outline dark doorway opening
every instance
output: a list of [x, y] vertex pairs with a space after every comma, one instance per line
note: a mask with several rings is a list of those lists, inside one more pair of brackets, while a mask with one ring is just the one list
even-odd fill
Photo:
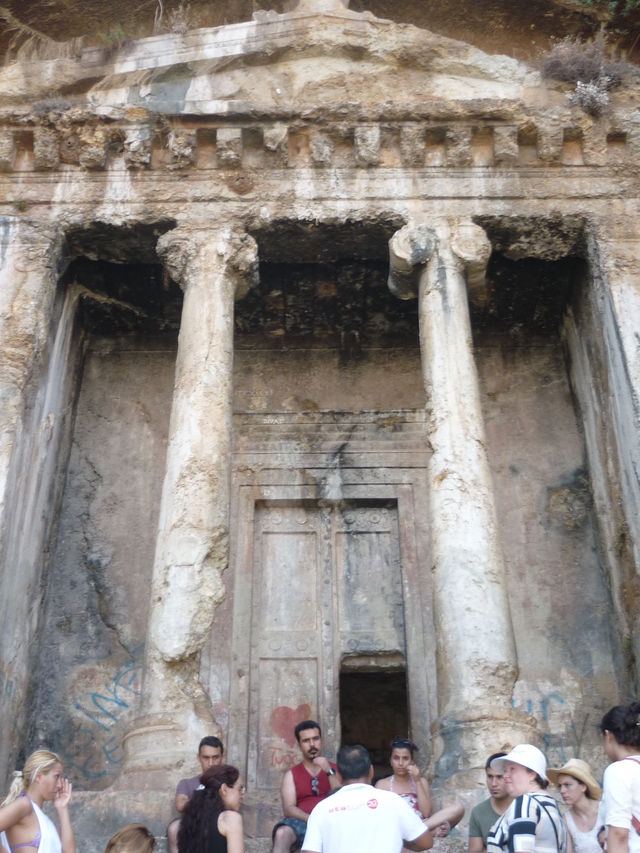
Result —
[[340, 698], [341, 744], [361, 743], [369, 750], [374, 767], [374, 776], [376, 780], [390, 774], [389, 758], [390, 744], [394, 736], [408, 736], [409, 728], [406, 671], [343, 671], [340, 676]]

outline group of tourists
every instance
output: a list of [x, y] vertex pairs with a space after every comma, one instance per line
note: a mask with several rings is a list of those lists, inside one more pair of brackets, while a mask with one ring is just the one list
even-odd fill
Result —
[[[492, 795], [489, 800], [490, 809], [478, 814], [485, 804], [476, 807], [471, 815], [469, 853], [479, 853], [483, 848], [489, 853], [628, 853], [640, 853], [640, 701], [626, 706], [616, 706], [603, 717], [600, 726], [605, 753], [612, 763], [605, 770], [602, 790], [587, 763], [577, 758], [570, 759], [561, 767], [548, 769], [544, 754], [532, 744], [517, 745], [510, 753], [491, 756], [487, 764], [487, 783]], [[561, 814], [557, 800], [547, 792], [550, 782], [556, 786], [567, 809]]]
[[[640, 853], [640, 701], [615, 707], [604, 716], [600, 725], [605, 752], [612, 763], [605, 770], [602, 790], [586, 762], [573, 757], [561, 767], [548, 769], [545, 755], [532, 744], [519, 744], [507, 753], [490, 755], [485, 768], [490, 797], [472, 810], [469, 825], [469, 853], [613, 853]], [[393, 772], [373, 785], [373, 767], [367, 750], [359, 745], [341, 747], [335, 765], [322, 755], [321, 727], [311, 719], [296, 725], [295, 734], [303, 760], [285, 773], [280, 787], [284, 814], [272, 831], [273, 853], [395, 853], [430, 849], [434, 837], [444, 837], [465, 813], [458, 801], [433, 812], [430, 787], [414, 762], [415, 745], [406, 738], [393, 739], [389, 761]], [[179, 782], [175, 803], [180, 816], [168, 826], [169, 853], [245, 853], [243, 823], [240, 811], [246, 789], [238, 769], [225, 763], [222, 742], [211, 736], [202, 740], [197, 754], [202, 774]], [[61, 761], [56, 754], [44, 749], [34, 752], [16, 776], [0, 809], [0, 841], [5, 853], [77, 853], [68, 809], [72, 784], [63, 777]], [[152, 853], [156, 840], [144, 824], [131, 824], [118, 831], [109, 842], [104, 853]], [[52, 802], [58, 816], [60, 831], [42, 809], [46, 801]], [[557, 787], [567, 809], [562, 814], [557, 799], [547, 791], [550, 783]]]

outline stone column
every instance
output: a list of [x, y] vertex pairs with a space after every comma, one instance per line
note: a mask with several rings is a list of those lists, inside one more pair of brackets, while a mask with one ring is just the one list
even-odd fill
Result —
[[56, 229], [17, 221], [9, 217], [0, 219], [0, 491], [0, 520], [4, 517], [7, 481], [10, 462], [24, 402], [23, 396], [28, 382], [45, 353], [61, 259], [62, 236]]
[[37, 591], [42, 583], [44, 541], [50, 525], [62, 419], [58, 403], [65, 381], [64, 376], [48, 376], [45, 368], [53, 364], [52, 325], [57, 284], [63, 262], [63, 238], [58, 228], [7, 217], [0, 220], [0, 600], [11, 603], [5, 610], [0, 630], [0, 674], [3, 684], [3, 715], [5, 730], [15, 733], [0, 743], [0, 775], [13, 768], [20, 735], [26, 722], [25, 713], [30, 666], [39, 615]]
[[517, 662], [486, 447], [478, 379], [472, 348], [466, 277], [470, 276], [475, 287], [490, 255], [490, 244], [483, 230], [471, 222], [453, 223], [440, 221], [405, 227], [392, 238], [390, 288], [400, 296], [418, 295], [422, 368], [427, 400], [428, 430], [432, 452], [428, 471], [430, 498], [430, 565], [433, 581], [437, 657], [439, 722], [434, 733], [438, 775], [450, 786], [465, 787], [473, 783], [478, 767], [500, 746], [536, 737], [530, 719], [511, 711], [512, 690], [517, 676]]
[[172, 277], [183, 286], [184, 300], [179, 337], [166, 464], [152, 582], [152, 595], [140, 715], [125, 736], [125, 761], [121, 787], [150, 787], [156, 782], [164, 784], [167, 769], [192, 770], [194, 746], [203, 735], [219, 732], [209, 702], [199, 681], [199, 654], [211, 631], [215, 610], [226, 594], [224, 572], [228, 565], [228, 538], [232, 427], [232, 382], [234, 299], [241, 297], [257, 279], [257, 246], [250, 236], [230, 229], [196, 234], [180, 229], [161, 236], [157, 249]]

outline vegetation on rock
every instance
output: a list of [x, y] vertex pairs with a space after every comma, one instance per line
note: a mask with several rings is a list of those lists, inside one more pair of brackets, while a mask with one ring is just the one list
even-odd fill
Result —
[[596, 116], [606, 112], [609, 105], [609, 90], [621, 84], [624, 76], [637, 76], [639, 72], [636, 67], [627, 62], [610, 58], [605, 37], [601, 31], [590, 43], [573, 38], [566, 38], [559, 41], [547, 52], [541, 58], [542, 73], [544, 78], [573, 83], [577, 86], [568, 96], [569, 103], [582, 109], [589, 114]]

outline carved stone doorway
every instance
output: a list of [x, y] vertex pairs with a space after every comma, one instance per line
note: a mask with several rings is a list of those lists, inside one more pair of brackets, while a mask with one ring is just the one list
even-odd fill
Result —
[[262, 789], [278, 785], [282, 769], [299, 760], [292, 734], [295, 723], [307, 717], [321, 718], [332, 741], [338, 732], [340, 668], [343, 657], [366, 655], [372, 662], [377, 655], [405, 658], [404, 614], [396, 502], [368, 500], [331, 502], [313, 501], [266, 501], [256, 502], [254, 521], [249, 677], [251, 685], [245, 719], [249, 733], [247, 783]]
[[[425, 505], [424, 461], [423, 416], [414, 412], [395, 412], [391, 431], [388, 414], [360, 414], [354, 427], [354, 415], [316, 414], [313, 451], [300, 453], [294, 437], [310, 427], [309, 417], [242, 415], [237, 419], [234, 479], [232, 569], [234, 578], [228, 752], [243, 769], [250, 791], [277, 792], [283, 771], [300, 759], [293, 732], [296, 723], [309, 717], [321, 722], [326, 752], [333, 756], [342, 741], [364, 741], [374, 749], [379, 772], [384, 770], [386, 745], [393, 735], [407, 733], [426, 747], [435, 708], [435, 660], [429, 571], [416, 557], [426, 545], [426, 529], [415, 508]], [[335, 449], [337, 434], [348, 428], [354, 453], [344, 453], [339, 469], [325, 442]], [[378, 681], [378, 703], [363, 703], [357, 684], [367, 681], [367, 695], [374, 696]], [[382, 459], [400, 462], [397, 468], [381, 466]], [[376, 717], [384, 718], [383, 730], [372, 723]], [[293, 452], [284, 453], [282, 435]], [[385, 702], [398, 707], [381, 713]], [[270, 434], [279, 444], [276, 453]]]

